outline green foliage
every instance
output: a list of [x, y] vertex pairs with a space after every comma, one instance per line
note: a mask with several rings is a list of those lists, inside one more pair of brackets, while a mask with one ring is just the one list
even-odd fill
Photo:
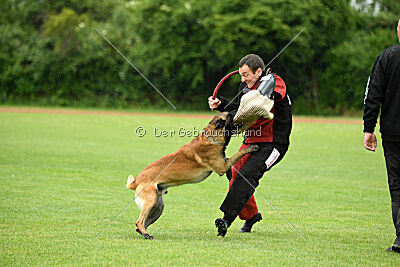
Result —
[[352, 38], [347, 40], [335, 48], [330, 50], [327, 56], [332, 62], [325, 71], [321, 84], [321, 89], [320, 100], [328, 106], [332, 108], [338, 108], [338, 114], [347, 109], [354, 108], [361, 109], [363, 106], [363, 98], [370, 70], [376, 58], [382, 50], [378, 47], [388, 47], [395, 42], [395, 37], [392, 31], [384, 29], [378, 29], [377, 31], [370, 33], [360, 31], [353, 35]]
[[[356, 5], [351, 5], [351, 1], [335, 0], [308, 0], [210, 1], [180, 0], [176, 1], [154, 0], [127, 1], [123, 0], [87, 1], [16, 1], [6, 0], [0, 8], [0, 103], [9, 103], [106, 106], [122, 107], [149, 106], [169, 107], [163, 97], [151, 86], [95, 31], [97, 27], [177, 108], [194, 109], [207, 109], [207, 98], [217, 83], [226, 73], [235, 69], [240, 58], [249, 53], [258, 53], [267, 64], [301, 29], [306, 30], [268, 66], [282, 76], [298, 112], [342, 113], [347, 109], [360, 109], [366, 80], [374, 60], [381, 50], [398, 42], [394, 31], [400, 11], [399, 1], [374, 1], [358, 0]], [[221, 89], [221, 94], [234, 98], [239, 77], [233, 77]]]
[[53, 40], [54, 44], [54, 52], [63, 56], [66, 56], [71, 53], [79, 50], [80, 46], [79, 38], [78, 34], [79, 28], [83, 28], [88, 22], [88, 17], [85, 15], [78, 15], [73, 9], [63, 8], [59, 14], [49, 16], [48, 20], [44, 23], [43, 28], [43, 35]]
[[0, 84], [1, 82], [0, 97], [1, 101], [13, 101], [13, 99], [22, 99], [27, 102], [31, 101], [42, 94], [42, 90], [41, 86], [44, 77], [42, 76], [47, 64], [51, 59], [50, 53], [46, 48], [47, 42], [41, 38], [37, 32], [33, 31], [25, 31], [23, 27], [17, 24], [5, 24], [0, 26], [0, 44], [1, 48], [0, 59]]

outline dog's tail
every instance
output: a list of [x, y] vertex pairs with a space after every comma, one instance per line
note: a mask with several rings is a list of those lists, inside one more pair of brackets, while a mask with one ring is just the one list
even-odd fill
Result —
[[135, 190], [137, 186], [136, 182], [135, 184], [135, 179], [133, 175], [129, 175], [126, 185], [127, 188], [133, 190]]

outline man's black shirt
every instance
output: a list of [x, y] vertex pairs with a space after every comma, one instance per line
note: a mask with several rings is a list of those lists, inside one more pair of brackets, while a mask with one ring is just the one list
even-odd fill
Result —
[[400, 44], [384, 49], [376, 60], [370, 74], [365, 94], [364, 105], [364, 132], [374, 132], [375, 127], [380, 109], [381, 109], [380, 124], [380, 131], [384, 139], [388, 141], [400, 141]]

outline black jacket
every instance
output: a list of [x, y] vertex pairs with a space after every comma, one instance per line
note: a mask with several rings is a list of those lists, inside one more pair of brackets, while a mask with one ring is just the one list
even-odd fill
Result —
[[380, 131], [382, 135], [382, 138], [388, 141], [400, 141], [400, 44], [384, 49], [376, 60], [370, 74], [365, 94], [364, 103], [364, 114], [363, 118], [364, 122], [364, 132], [374, 132], [379, 112], [381, 109], [380, 124]]

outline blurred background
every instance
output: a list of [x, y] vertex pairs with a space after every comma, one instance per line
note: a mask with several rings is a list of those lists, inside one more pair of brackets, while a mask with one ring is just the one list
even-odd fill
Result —
[[[294, 104], [295, 114], [332, 115], [360, 114], [363, 106], [363, 97], [370, 70], [377, 56], [384, 48], [397, 44], [396, 26], [400, 15], [400, 1], [396, 0], [261, 0], [253, 1], [177, 0], [169, 1], [147, 0], [68, 0], [2, 0], [0, 8], [0, 105], [21, 105], [128, 108], [133, 109], [151, 108], [172, 110], [168, 103], [109, 45], [94, 28], [98, 28], [179, 110], [208, 110], [207, 99], [220, 79], [229, 72], [236, 69], [238, 61], [246, 54], [257, 53], [268, 63], [301, 29], [306, 29], [271, 65], [273, 72], [278, 73], [286, 82], [288, 92]], [[220, 91], [222, 95], [232, 97], [236, 94], [239, 79], [238, 75], [224, 84]]]

